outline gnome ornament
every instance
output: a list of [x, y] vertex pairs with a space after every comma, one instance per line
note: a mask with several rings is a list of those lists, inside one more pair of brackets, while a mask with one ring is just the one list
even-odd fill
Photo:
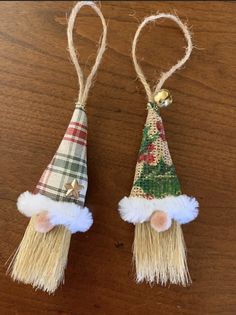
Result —
[[[91, 85], [105, 50], [107, 33], [107, 27], [103, 16], [100, 10], [93, 1], [83, 1], [77, 3], [73, 9], [69, 18], [67, 31], [69, 52], [77, 72], [80, 90], [77, 102], [70, 122], [63, 138], [54, 156], [42, 175], [33, 193], [27, 191], [19, 196], [17, 203], [18, 210], [23, 214], [31, 219], [24, 236], [10, 265], [9, 270], [13, 279], [19, 281], [30, 284], [37, 289], [41, 289], [49, 293], [53, 293], [64, 280], [64, 271], [66, 266], [71, 234], [78, 232], [85, 232], [90, 228], [93, 222], [92, 216], [89, 210], [84, 205], [88, 182], [87, 171], [87, 127], [86, 102]], [[89, 6], [97, 13], [101, 20], [103, 28], [103, 32], [95, 63], [85, 83], [83, 73], [80, 67], [73, 42], [73, 30], [76, 17], [78, 13], [83, 6]]]
[[85, 111], [80, 105], [76, 105], [72, 118], [67, 129], [60, 145], [51, 161], [43, 173], [33, 193], [27, 191], [19, 196], [17, 204], [18, 210], [23, 214], [29, 217], [35, 216], [34, 226], [36, 231], [43, 233], [49, 232], [53, 228], [58, 225], [64, 225], [71, 233], [80, 232], [84, 232], [88, 230], [92, 224], [92, 216], [88, 209], [84, 205], [88, 182], [87, 173], [87, 120]]
[[[137, 281], [146, 281], [150, 283], [156, 282], [162, 284], [166, 284], [167, 282], [185, 285], [190, 282], [186, 261], [185, 248], [181, 227], [180, 225], [187, 223], [195, 219], [198, 214], [198, 203], [196, 199], [182, 194], [179, 181], [176, 172], [169, 150], [162, 119], [160, 113], [161, 108], [166, 107], [172, 103], [172, 98], [168, 90], [161, 88], [166, 79], [179, 68], [183, 65], [190, 55], [192, 48], [191, 36], [186, 26], [182, 23], [178, 17], [170, 14], [161, 14], [148, 17], [141, 23], [135, 35], [132, 48], [132, 54], [135, 68], [139, 77], [145, 88], [148, 98], [146, 122], [143, 131], [143, 135], [137, 161], [133, 185], [129, 197], [124, 197], [119, 203], [119, 211], [122, 219], [135, 225], [135, 236], [133, 249], [134, 259], [136, 269]], [[143, 26], [150, 22], [160, 18], [164, 18], [171, 19], [179, 25], [184, 34], [188, 44], [185, 57], [181, 60], [167, 72], [162, 74], [161, 78], [154, 91], [152, 92], [138, 63], [136, 57], [136, 46], [137, 40]]]

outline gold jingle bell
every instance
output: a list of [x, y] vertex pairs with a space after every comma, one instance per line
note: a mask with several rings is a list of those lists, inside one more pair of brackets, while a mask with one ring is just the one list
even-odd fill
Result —
[[172, 101], [172, 97], [169, 91], [165, 89], [160, 89], [162, 90], [159, 90], [157, 94], [154, 96], [154, 100], [157, 105], [157, 106], [162, 107], [166, 107], [171, 104], [173, 100]]

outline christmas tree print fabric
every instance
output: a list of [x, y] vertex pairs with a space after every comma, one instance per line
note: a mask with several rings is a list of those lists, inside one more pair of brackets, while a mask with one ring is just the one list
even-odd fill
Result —
[[175, 168], [172, 161], [168, 147], [163, 124], [162, 119], [159, 112], [159, 108], [153, 103], [148, 103], [148, 113], [145, 125], [143, 131], [143, 136], [139, 152], [134, 181], [131, 196], [143, 197], [147, 199], [162, 198], [170, 195], [177, 196], [181, 194], [179, 181], [177, 177]]

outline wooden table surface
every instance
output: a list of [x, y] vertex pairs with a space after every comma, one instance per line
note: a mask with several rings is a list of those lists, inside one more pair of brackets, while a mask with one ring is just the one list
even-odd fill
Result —
[[[78, 90], [76, 74], [68, 55], [66, 34], [67, 18], [74, 2], [0, 2], [0, 50], [1, 158], [0, 257], [0, 315], [18, 314], [81, 315], [149, 314], [168, 315], [180, 314], [193, 315], [236, 315], [236, 260], [235, 147], [236, 119], [235, 102], [235, 2], [132, 2], [112, 1], [102, 2], [102, 12], [109, 22], [108, 45], [104, 58], [88, 100], [89, 136], [88, 140], [89, 188], [86, 202], [93, 212], [95, 223], [88, 233], [74, 235], [71, 244], [65, 284], [52, 297], [42, 292], [36, 292], [29, 286], [12, 282], [5, 274], [6, 270], [5, 262], [20, 242], [28, 220], [16, 211], [16, 199], [21, 192], [33, 189], [45, 167], [54, 153], [69, 122]], [[200, 217], [195, 221], [183, 227], [188, 250], [188, 261], [193, 283], [191, 287], [184, 288], [173, 285], [164, 287], [135, 284], [131, 251], [134, 228], [120, 219], [117, 210], [117, 202], [130, 191], [143, 126], [146, 114], [146, 98], [143, 87], [136, 78], [131, 58], [131, 42], [139, 22], [146, 16], [157, 11], [175, 12], [192, 26], [195, 49], [185, 67], [166, 82], [165, 87], [172, 91], [175, 103], [162, 111], [171, 152], [184, 192], [197, 197], [201, 205]], [[138, 45], [138, 57], [151, 84], [155, 83], [161, 71], [166, 70], [184, 53], [184, 39], [175, 24], [163, 21], [146, 27]], [[75, 42], [87, 73], [94, 60], [101, 30], [100, 21], [90, 9], [83, 7], [76, 28]]]

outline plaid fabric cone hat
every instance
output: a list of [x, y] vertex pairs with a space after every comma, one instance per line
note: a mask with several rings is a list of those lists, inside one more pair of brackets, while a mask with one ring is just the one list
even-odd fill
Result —
[[[143, 131], [143, 136], [142, 140], [135, 172], [135, 176], [130, 196], [122, 199], [119, 204], [119, 208], [121, 215], [124, 220], [134, 224], [150, 221], [151, 225], [158, 233], [169, 229], [173, 219], [181, 224], [187, 223], [195, 219], [198, 213], [198, 203], [195, 198], [182, 195], [179, 181], [172, 161], [167, 142], [159, 107], [153, 102], [149, 102], [147, 108], [148, 112], [146, 122]], [[161, 102], [164, 102], [163, 96], [164, 94], [168, 95], [168, 91], [163, 90], [159, 93], [158, 98], [162, 93]], [[171, 102], [166, 96], [165, 102]]]
[[33, 194], [27, 191], [19, 196], [17, 204], [19, 211], [28, 217], [30, 217], [37, 214], [35, 228], [40, 232], [47, 232], [56, 225], [63, 225], [73, 233], [78, 232], [84, 232], [88, 230], [92, 224], [92, 216], [88, 209], [84, 205], [88, 182], [87, 173], [87, 155], [86, 151], [87, 141], [87, 119], [85, 111], [81, 106], [77, 105], [75, 109], [71, 120], [60, 145], [57, 151], [49, 164], [43, 173], [39, 181]]

